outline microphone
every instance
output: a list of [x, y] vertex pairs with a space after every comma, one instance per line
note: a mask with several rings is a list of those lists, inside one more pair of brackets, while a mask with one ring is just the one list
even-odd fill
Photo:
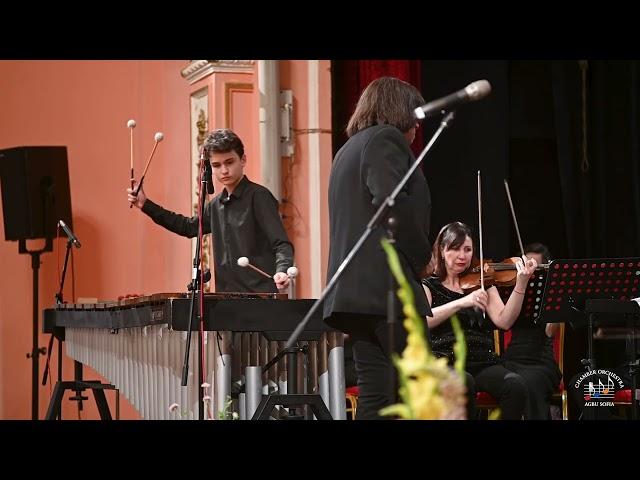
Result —
[[62, 227], [70, 241], [78, 248], [80, 248], [81, 244], [77, 238], [63, 220], [59, 220], [58, 224]]
[[[209, 283], [212, 277], [211, 271], [207, 267], [202, 273], [203, 278], [202, 279], [203, 284]], [[193, 280], [187, 284], [187, 290], [189, 291], [193, 290], [195, 283], [195, 279], [191, 279]], [[195, 276], [197, 271], [194, 267], [192, 270], [194, 276]]]
[[414, 116], [418, 119], [424, 119], [425, 117], [439, 114], [442, 110], [450, 110], [458, 106], [468, 102], [479, 100], [487, 96], [491, 91], [491, 84], [486, 80], [478, 80], [468, 85], [467, 87], [449, 95], [432, 101], [424, 105], [419, 107], [414, 110]]
[[212, 179], [212, 169], [209, 158], [208, 152], [206, 153], [206, 149], [203, 147], [201, 155], [201, 160], [204, 161], [205, 170], [204, 171], [204, 178], [206, 182], [206, 186], [207, 192], [211, 196], [214, 192], [214, 185]]
[[208, 283], [211, 279], [212, 275], [210, 269], [205, 269], [203, 273], [203, 283]]

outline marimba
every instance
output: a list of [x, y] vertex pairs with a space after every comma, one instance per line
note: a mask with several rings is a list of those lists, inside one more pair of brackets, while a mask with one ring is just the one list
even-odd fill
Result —
[[[64, 304], [44, 310], [44, 332], [54, 334], [65, 341], [67, 356], [91, 367], [120, 390], [145, 419], [195, 419], [198, 415], [199, 376], [193, 367], [197, 362], [197, 334], [191, 337], [188, 386], [181, 387], [181, 369], [185, 352], [190, 300], [186, 293], [162, 293], [114, 302], [103, 302], [87, 304]], [[213, 293], [204, 295], [204, 351], [206, 379], [212, 387], [209, 417], [218, 418], [218, 412], [229, 412], [228, 405], [243, 418], [250, 418], [264, 393], [286, 393], [292, 377], [287, 370], [288, 360], [283, 359], [265, 373], [260, 369], [284, 347], [285, 341], [314, 303], [312, 299], [289, 300], [284, 294]], [[300, 354], [295, 376], [302, 390], [288, 393], [317, 393], [322, 397], [334, 419], [346, 419], [344, 393], [344, 356], [342, 334], [325, 326], [319, 313], [311, 318], [298, 343], [304, 345], [308, 353]], [[179, 405], [170, 411], [170, 405]]]

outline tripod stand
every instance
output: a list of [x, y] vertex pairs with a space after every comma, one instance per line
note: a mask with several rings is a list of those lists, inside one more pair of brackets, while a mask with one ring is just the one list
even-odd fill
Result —
[[301, 347], [296, 346], [282, 350], [261, 369], [264, 373], [281, 358], [286, 354], [288, 363], [287, 370], [287, 394], [273, 394], [263, 397], [256, 409], [252, 419], [259, 420], [263, 420], [268, 419], [274, 407], [278, 405], [285, 407], [296, 407], [304, 405], [308, 405], [317, 419], [322, 420], [331, 420], [332, 417], [328, 409], [321, 396], [317, 394], [304, 394], [298, 393], [297, 376], [297, 357], [298, 353], [303, 353], [306, 357], [308, 354], [308, 346]]
[[31, 255], [32, 260], [31, 264], [33, 271], [33, 298], [32, 296], [33, 308], [32, 337], [32, 349], [26, 356], [31, 359], [32, 363], [32, 420], [38, 420], [39, 405], [38, 390], [39, 368], [39, 356], [46, 354], [46, 348], [42, 347], [38, 347], [38, 307], [40, 254], [53, 251], [53, 245], [52, 238], [48, 237], [45, 242], [45, 246], [41, 249], [35, 250], [28, 250], [26, 246], [26, 239], [19, 239], [19, 254], [27, 253]]

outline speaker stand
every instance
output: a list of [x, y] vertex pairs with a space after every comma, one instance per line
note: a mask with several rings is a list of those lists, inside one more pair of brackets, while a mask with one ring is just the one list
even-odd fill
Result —
[[32, 420], [37, 420], [39, 411], [38, 407], [39, 355], [46, 355], [46, 347], [38, 347], [38, 317], [39, 313], [38, 309], [39, 299], [39, 278], [40, 256], [43, 253], [53, 251], [53, 238], [46, 238], [45, 246], [41, 249], [37, 250], [28, 250], [26, 246], [26, 239], [19, 239], [19, 254], [27, 253], [31, 255], [32, 260], [31, 264], [33, 272], [33, 297], [32, 301], [33, 305], [32, 344], [32, 348], [31, 352], [25, 355], [32, 360]]

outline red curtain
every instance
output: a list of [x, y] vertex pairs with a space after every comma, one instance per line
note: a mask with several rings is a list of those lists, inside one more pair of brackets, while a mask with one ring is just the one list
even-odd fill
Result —
[[[349, 112], [353, 112], [358, 99], [364, 88], [372, 81], [377, 78], [384, 76], [393, 76], [410, 83], [421, 91], [421, 64], [420, 60], [358, 60], [346, 62], [345, 71], [348, 77], [354, 80], [347, 84], [349, 104]], [[423, 139], [422, 130], [418, 129], [416, 133], [416, 138], [412, 146], [414, 152], [417, 156], [423, 147]]]

